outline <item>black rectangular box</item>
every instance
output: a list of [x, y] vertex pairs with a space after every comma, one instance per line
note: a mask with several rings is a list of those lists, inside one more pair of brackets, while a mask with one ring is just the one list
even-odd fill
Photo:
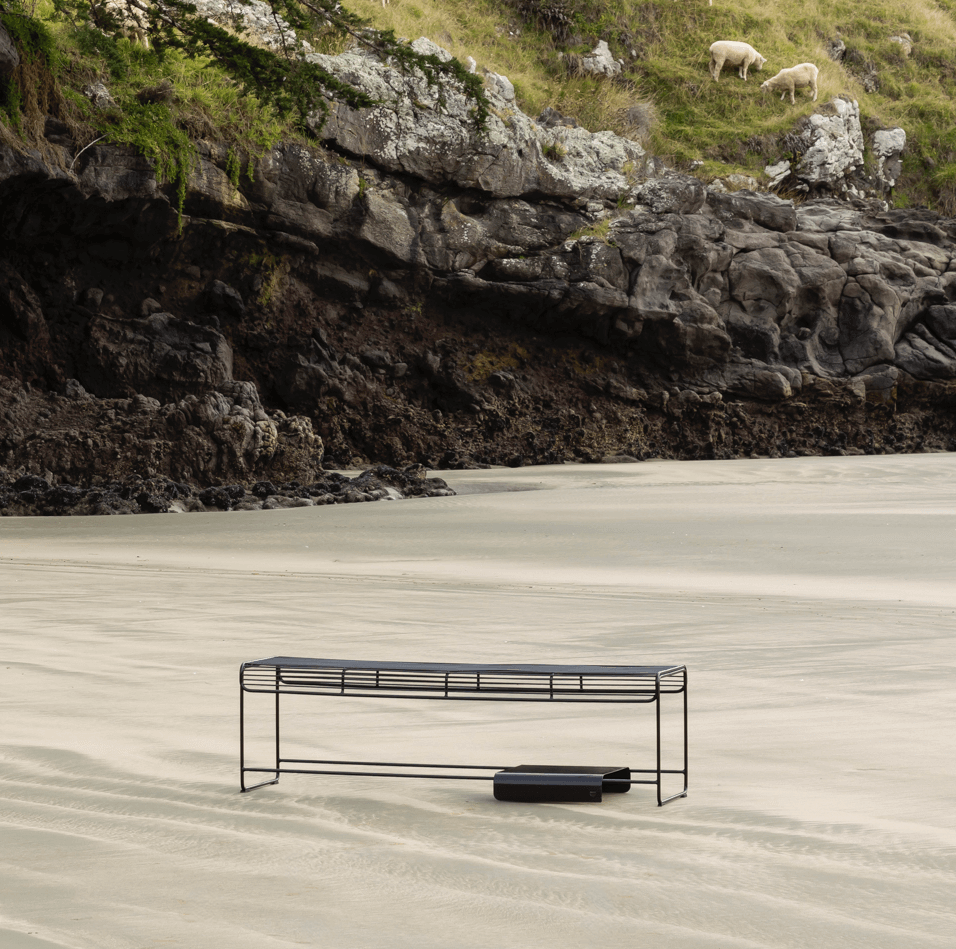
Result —
[[494, 776], [494, 795], [497, 800], [533, 803], [538, 802], [600, 802], [604, 791], [611, 793], [622, 793], [630, 790], [630, 768], [566, 766], [522, 765], [497, 772]]

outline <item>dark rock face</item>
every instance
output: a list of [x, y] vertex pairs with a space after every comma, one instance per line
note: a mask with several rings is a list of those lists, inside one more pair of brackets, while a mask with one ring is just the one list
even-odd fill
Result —
[[[956, 449], [956, 223], [919, 210], [887, 211], [881, 204], [814, 199], [799, 205], [754, 192], [715, 193], [695, 179], [667, 175], [630, 188], [623, 170], [629, 150], [603, 136], [594, 147], [619, 165], [574, 196], [595, 155], [546, 174], [509, 159], [507, 187], [497, 192], [489, 168], [468, 158], [462, 136], [447, 168], [436, 155], [356, 163], [341, 154], [288, 145], [275, 148], [237, 191], [227, 179], [225, 151], [206, 145], [188, 190], [183, 231], [147, 163], [121, 149], [94, 146], [79, 156], [74, 179], [31, 156], [0, 147], [0, 474], [6, 512], [221, 510], [363, 499], [384, 487], [329, 481], [324, 469], [386, 463], [396, 470], [651, 457], [710, 457]], [[334, 148], [358, 135], [360, 115], [341, 113], [329, 127]], [[549, 130], [520, 121], [521, 134], [538, 149]], [[394, 476], [385, 486], [407, 497], [421, 486]], [[487, 146], [506, 147], [504, 124]], [[23, 477], [43, 478], [49, 484], [15, 487]], [[407, 148], [425, 147], [402, 125]], [[575, 129], [583, 152], [590, 133]]]
[[6, 29], [0, 23], [0, 78], [6, 78], [19, 66], [20, 60], [19, 54], [13, 41]]
[[80, 355], [82, 376], [102, 395], [119, 396], [131, 389], [148, 396], [168, 400], [217, 390], [232, 379], [232, 348], [218, 331], [173, 317], [171, 313], [157, 312], [141, 320], [123, 320], [95, 317], [88, 323], [85, 344]]
[[441, 478], [427, 478], [419, 465], [397, 470], [384, 465], [371, 468], [352, 478], [335, 473], [326, 473], [321, 480], [306, 484], [295, 481], [270, 486], [264, 494], [260, 482], [249, 487], [241, 484], [214, 486], [199, 490], [190, 485], [162, 477], [145, 479], [132, 475], [121, 482], [98, 479], [90, 486], [80, 487], [65, 483], [51, 485], [46, 479], [36, 476], [23, 476], [11, 483], [0, 480], [0, 516], [49, 515], [106, 515], [140, 513], [248, 511], [416, 497], [448, 496], [455, 494]]

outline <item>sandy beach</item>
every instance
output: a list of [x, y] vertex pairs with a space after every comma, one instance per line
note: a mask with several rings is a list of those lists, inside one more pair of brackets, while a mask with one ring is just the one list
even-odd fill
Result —
[[[442, 473], [458, 497], [243, 513], [0, 520], [0, 948], [5, 949], [380, 947], [568, 947], [593, 944], [698, 949], [843, 947], [915, 949], [956, 946], [956, 455], [927, 455], [550, 467]], [[384, 660], [688, 665], [690, 680], [690, 796], [658, 809], [650, 787], [585, 805], [498, 803], [489, 783], [285, 775], [277, 786], [239, 794], [237, 673], [242, 661], [277, 655]], [[309, 699], [293, 714], [289, 728], [330, 758], [389, 755], [391, 760], [635, 765], [650, 749], [653, 721], [635, 708]]]

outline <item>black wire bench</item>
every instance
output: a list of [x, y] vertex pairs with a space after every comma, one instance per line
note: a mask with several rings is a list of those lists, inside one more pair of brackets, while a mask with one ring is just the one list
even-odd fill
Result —
[[[688, 794], [687, 675], [686, 666], [598, 666], [381, 662], [275, 657], [243, 663], [240, 668], [240, 787], [243, 792], [278, 783], [280, 774], [352, 775], [494, 781], [495, 797], [505, 800], [601, 800], [601, 792], [626, 792], [632, 784], [656, 785], [658, 806]], [[280, 753], [280, 699], [284, 695], [342, 696], [364, 698], [574, 703], [654, 704], [656, 713], [656, 768], [641, 768], [523, 765], [519, 767], [286, 758]], [[274, 766], [252, 767], [245, 765], [245, 693], [274, 694]], [[661, 700], [664, 695], [683, 695], [683, 769], [664, 769], [661, 765]], [[682, 775], [684, 789], [667, 797], [661, 796], [663, 775]], [[403, 771], [360, 770], [356, 768], [449, 769], [457, 772], [492, 771], [496, 774], [426, 773]], [[266, 773], [274, 775], [271, 779], [246, 787], [246, 773]], [[633, 773], [653, 777], [633, 778]]]

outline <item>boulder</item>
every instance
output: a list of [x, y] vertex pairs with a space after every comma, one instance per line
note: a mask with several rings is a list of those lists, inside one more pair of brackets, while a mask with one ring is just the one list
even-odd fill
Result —
[[898, 44], [901, 48], [902, 55], [907, 58], [911, 55], [913, 48], [913, 41], [911, 37], [908, 33], [904, 32], [897, 35], [893, 35], [889, 37], [889, 41]]
[[747, 190], [740, 190], [729, 193], [709, 193], [706, 201], [720, 220], [748, 221], [768, 230], [783, 232], [793, 231], [796, 227], [796, 213], [792, 199], [784, 200], [773, 194], [762, 194]]
[[115, 102], [106, 85], [100, 82], [96, 82], [83, 87], [82, 92], [91, 102], [96, 109], [100, 110], [104, 110], [115, 106]]
[[[645, 153], [640, 145], [607, 132], [592, 133], [580, 128], [546, 129], [522, 112], [513, 101], [513, 89], [496, 80], [485, 84], [492, 107], [485, 129], [477, 129], [472, 115], [473, 101], [449, 81], [438, 91], [417, 70], [401, 71], [361, 50], [353, 50], [338, 56], [312, 54], [308, 57], [341, 78], [353, 83], [383, 105], [358, 110], [336, 102], [327, 120], [317, 115], [308, 120], [316, 135], [347, 153], [363, 158], [386, 172], [409, 175], [435, 185], [453, 184], [502, 197], [543, 195], [576, 201], [590, 199], [613, 203], [630, 188], [625, 166], [640, 165]], [[450, 54], [424, 37], [412, 44], [418, 52], [448, 59]], [[559, 162], [548, 161], [544, 154], [560, 143], [562, 156]]]
[[765, 172], [770, 179], [772, 188], [823, 194], [845, 194], [852, 188], [851, 181], [863, 168], [864, 146], [858, 102], [838, 97], [818, 107], [816, 112], [800, 122], [796, 129], [787, 138], [788, 144], [799, 157], [794, 160], [784, 159], [766, 167]]
[[6, 329], [24, 342], [32, 346], [49, 343], [49, 331], [41, 306], [40, 300], [32, 289], [8, 261], [0, 259], [0, 329]]
[[863, 143], [859, 106], [857, 102], [838, 97], [832, 100], [808, 118], [802, 135], [804, 147], [802, 157], [794, 170], [795, 177], [810, 190], [822, 189], [835, 193], [840, 193], [846, 190], [845, 178], [863, 167]]
[[842, 62], [846, 55], [847, 49], [845, 42], [838, 36], [826, 42], [826, 49], [828, 57], [835, 62]]
[[894, 361], [896, 366], [918, 379], [927, 380], [948, 380], [956, 377], [956, 347], [936, 337], [924, 324], [920, 323], [904, 333], [895, 346]]
[[872, 134], [872, 149], [877, 158], [877, 169], [876, 176], [885, 192], [892, 189], [902, 170], [902, 156], [906, 143], [906, 134], [903, 128], [895, 128], [878, 130]]
[[653, 179], [633, 190], [630, 196], [636, 203], [645, 207], [652, 213], [657, 215], [670, 213], [685, 214], [694, 213], [702, 207], [707, 199], [707, 194], [703, 185], [699, 180], [688, 176], [672, 175], [666, 177]]
[[119, 320], [96, 316], [90, 322], [88, 336], [83, 348], [82, 359], [83, 370], [78, 377], [86, 388], [102, 397], [120, 397], [135, 390], [165, 402], [214, 389], [232, 379], [233, 354], [231, 346], [218, 331], [160, 312], [143, 319]]
[[601, 75], [609, 77], [619, 76], [623, 68], [623, 63], [613, 57], [606, 41], [600, 40], [590, 54], [582, 57], [579, 68], [582, 73], [592, 75]]

